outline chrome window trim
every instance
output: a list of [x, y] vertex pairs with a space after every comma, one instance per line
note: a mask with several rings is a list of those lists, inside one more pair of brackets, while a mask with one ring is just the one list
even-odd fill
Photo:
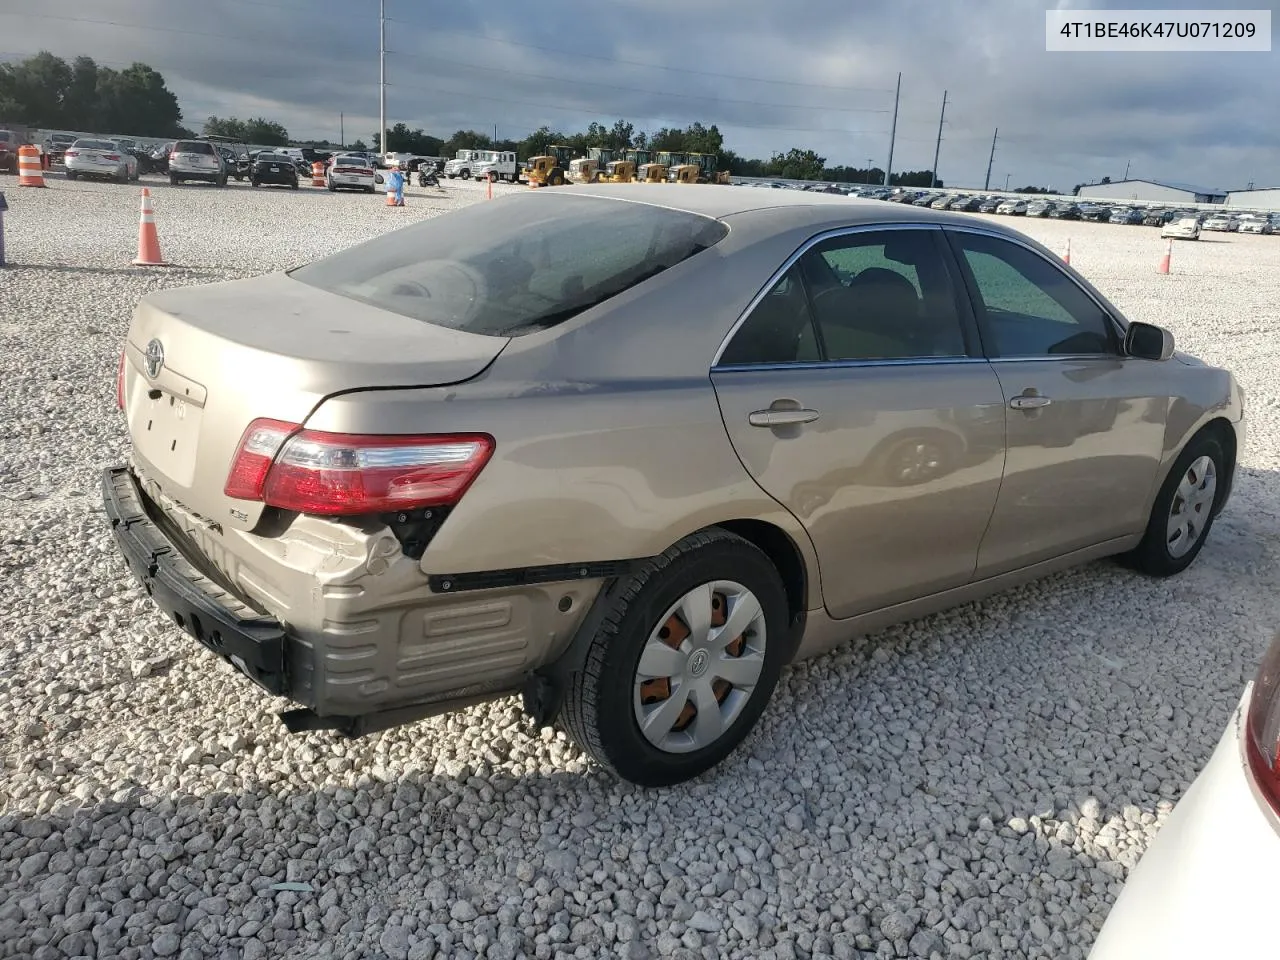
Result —
[[850, 360], [805, 361], [740, 364], [712, 368], [710, 372], [720, 374], [732, 374], [740, 372], [753, 372], [802, 369], [811, 370], [877, 367], [951, 365], [968, 364], [985, 364], [989, 362], [985, 357], [957, 356], [953, 357], [931, 357], [907, 358]]
[[[901, 222], [883, 222], [836, 228], [817, 234], [806, 241], [790, 255], [761, 288], [744, 309], [723, 338], [712, 360], [710, 371], [784, 367], [788, 369], [803, 365], [811, 366], [828, 362], [816, 361], [769, 364], [734, 365], [727, 367], [720, 367], [721, 358], [729, 343], [762, 300], [802, 256], [815, 246], [829, 239], [857, 234], [890, 230], [933, 230], [942, 232], [942, 223]], [[861, 365], [883, 363], [916, 363], [930, 358], [913, 358], [905, 360], [885, 361], [829, 361], [833, 363], [848, 363]]]
[[1123, 349], [1124, 338], [1127, 332], [1108, 308], [1089, 290], [1083, 286], [1069, 273], [1063, 269], [1061, 264], [1056, 262], [1021, 237], [1011, 236], [1000, 231], [976, 225], [962, 224], [954, 225], [948, 224], [943, 229], [960, 233], [970, 233], [1007, 241], [1037, 256], [1083, 293], [1101, 312], [1111, 326], [1121, 346], [1121, 351], [1116, 353], [1075, 355], [1057, 357], [1036, 355], [1027, 357], [988, 357], [993, 363], [1000, 360], [1069, 359], [1084, 359], [1109, 358], [1126, 359]]

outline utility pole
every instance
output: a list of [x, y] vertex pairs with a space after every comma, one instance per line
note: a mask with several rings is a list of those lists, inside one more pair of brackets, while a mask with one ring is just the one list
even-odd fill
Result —
[[1010, 179], [1011, 177], [1011, 173], [1007, 173], [1006, 175], [1005, 192], [1008, 192]]
[[885, 172], [883, 185], [887, 187], [890, 186], [891, 173], [893, 161], [894, 144], [896, 137], [896, 127], [899, 105], [901, 82], [901, 72], [898, 73], [890, 141], [888, 161]]
[[936, 186], [937, 179], [936, 175], [944, 120], [947, 97], [947, 91], [944, 90], [944, 94], [942, 104], [939, 123], [937, 139], [935, 147], [935, 154], [931, 174], [931, 188]]
[[388, 151], [387, 136], [386, 103], [385, 36], [385, 0], [380, 0], [380, 16], [379, 20], [380, 32], [380, 151], [385, 156]]
[[872, 175], [871, 177], [874, 167], [874, 158], [868, 158], [868, 165], [867, 169], [868, 173], [868, 184], [873, 184]]
[[340, 112], [340, 147], [346, 148], [345, 147], [344, 114]]
[[993, 138], [991, 150], [984, 188], [984, 191], [989, 189], [992, 168], [997, 137], [998, 137], [998, 128], [996, 128]]
[[1123, 180], [1128, 181], [1131, 161], [1127, 161]]
[[496, 148], [498, 140], [498, 125], [496, 122], [494, 125], [494, 144]]

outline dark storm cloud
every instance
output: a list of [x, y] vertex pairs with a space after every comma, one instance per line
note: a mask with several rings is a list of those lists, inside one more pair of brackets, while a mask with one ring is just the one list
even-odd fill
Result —
[[[904, 74], [894, 169], [930, 166], [943, 89], [949, 96], [939, 170], [946, 181], [982, 184], [994, 129], [1000, 128], [992, 183], [1048, 183], [1067, 188], [1082, 179], [1124, 173], [1222, 186], [1279, 180], [1280, 128], [1275, 123], [1278, 54], [1049, 54], [1044, 49], [1045, 0], [860, 0], [795, 0], [789, 3], [732, 0], [618, 0], [572, 8], [518, 3], [443, 4], [387, 0], [388, 118], [444, 136], [461, 127], [519, 137], [542, 124], [567, 130], [624, 117], [643, 130], [698, 120], [720, 124], [730, 149], [758, 157], [795, 145], [814, 148], [832, 163], [885, 163], [895, 78]], [[47, 0], [38, 11], [53, 19], [0, 16], [0, 56], [48, 48], [66, 57], [85, 52], [113, 65], [141, 58], [162, 70], [195, 125], [208, 115], [264, 115], [283, 121], [295, 136], [335, 137], [343, 113], [347, 138], [370, 137], [378, 123], [377, 0], [94, 0]], [[1166, 0], [1165, 6], [1204, 7]]]

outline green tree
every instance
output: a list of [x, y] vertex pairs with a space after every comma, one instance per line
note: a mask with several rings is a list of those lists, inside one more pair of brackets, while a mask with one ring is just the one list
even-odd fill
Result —
[[168, 90], [161, 75], [146, 64], [136, 62], [121, 72], [99, 67], [97, 71], [97, 101], [95, 115], [98, 119], [96, 125], [112, 132], [121, 132], [137, 136], [169, 136], [176, 132], [183, 117], [176, 96]]
[[245, 124], [235, 117], [223, 118], [209, 116], [203, 125], [203, 132], [205, 136], [213, 136], [240, 139], [245, 139]]
[[806, 180], [820, 180], [825, 168], [825, 158], [819, 156], [812, 150], [803, 150], [799, 148], [791, 148], [786, 154], [776, 153], [772, 156], [766, 168], [769, 172], [768, 175], [785, 179]]
[[249, 143], [265, 146], [287, 146], [289, 142], [288, 130], [278, 122], [259, 117], [245, 121], [245, 140]]

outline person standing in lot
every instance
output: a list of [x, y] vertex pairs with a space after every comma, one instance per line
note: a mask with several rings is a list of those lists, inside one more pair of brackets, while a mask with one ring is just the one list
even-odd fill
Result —
[[403, 196], [404, 186], [404, 177], [399, 169], [392, 169], [388, 175], [388, 186], [395, 192], [395, 206], [404, 206], [404, 200]]

